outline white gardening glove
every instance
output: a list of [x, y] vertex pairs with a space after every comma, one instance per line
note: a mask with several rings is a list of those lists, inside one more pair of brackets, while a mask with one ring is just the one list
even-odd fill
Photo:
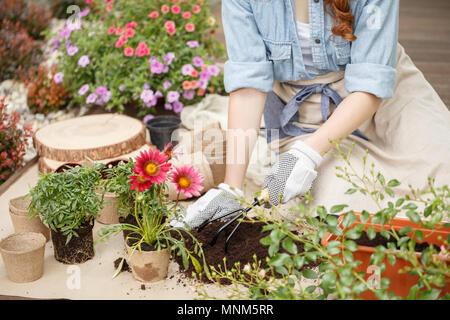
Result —
[[316, 168], [320, 165], [322, 158], [317, 152], [303, 142], [299, 141], [292, 146], [288, 152], [282, 154], [277, 162], [271, 169], [270, 174], [266, 177], [262, 188], [269, 190], [270, 202], [273, 205], [278, 205], [281, 197], [282, 203], [286, 202], [297, 196], [305, 194], [311, 187], [313, 182], [317, 175]]
[[192, 229], [197, 227], [207, 220], [219, 218], [230, 212], [240, 208], [240, 201], [237, 199], [243, 197], [243, 192], [240, 190], [235, 188], [232, 190], [230, 186], [222, 182], [218, 187], [218, 189], [211, 189], [194, 203], [187, 208], [183, 221], [172, 223], [173, 226], [178, 227], [184, 227], [186, 223], [188, 227]]

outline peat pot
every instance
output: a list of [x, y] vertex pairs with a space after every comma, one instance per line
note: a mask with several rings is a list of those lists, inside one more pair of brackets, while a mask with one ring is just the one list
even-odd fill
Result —
[[[103, 200], [104, 208], [99, 211], [96, 220], [97, 221], [103, 224], [119, 224], [119, 217], [117, 205], [118, 205], [118, 196], [114, 193], [109, 192], [105, 192]], [[100, 200], [102, 196], [102, 192], [96, 192], [96, 193]]]
[[44, 265], [44, 256], [46, 240], [45, 236], [40, 233], [32, 232], [22, 232], [13, 234], [4, 239], [0, 243], [0, 250], [5, 266], [8, 278], [10, 280], [17, 283], [24, 283], [34, 281], [42, 277]]
[[[159, 251], [155, 250], [152, 248], [142, 248], [141, 252], [131, 249], [127, 244], [128, 261], [128, 265], [131, 267], [132, 273], [135, 279], [141, 282], [154, 282], [166, 279], [167, 278], [170, 255], [167, 249], [163, 249]], [[148, 251], [144, 250], [147, 249]]]
[[93, 225], [87, 224], [76, 230], [78, 237], [73, 236], [66, 246], [66, 241], [67, 237], [58, 231], [51, 230], [51, 234], [54, 250], [55, 259], [65, 264], [80, 264], [85, 262], [94, 257], [93, 234]]
[[43, 224], [38, 216], [36, 216], [32, 219], [29, 219], [28, 214], [29, 214], [28, 209], [31, 199], [23, 199], [24, 196], [12, 199], [9, 202], [9, 211], [11, 220], [14, 227], [15, 233], [28, 232], [32, 232], [41, 233], [46, 237], [46, 241], [50, 240], [50, 230]]

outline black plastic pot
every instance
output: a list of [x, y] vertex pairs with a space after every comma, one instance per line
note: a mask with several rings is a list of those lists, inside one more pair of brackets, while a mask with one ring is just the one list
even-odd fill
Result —
[[167, 144], [172, 141], [172, 133], [180, 127], [181, 121], [178, 117], [174, 116], [159, 116], [147, 121], [146, 126], [149, 131], [151, 141], [161, 152]]

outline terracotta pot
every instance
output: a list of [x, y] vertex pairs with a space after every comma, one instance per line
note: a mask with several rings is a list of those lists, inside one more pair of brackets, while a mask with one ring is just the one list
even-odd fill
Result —
[[[96, 220], [97, 221], [103, 224], [119, 224], [119, 217], [118, 210], [117, 206], [119, 201], [118, 197], [115, 193], [105, 192], [104, 197], [104, 208], [99, 211]], [[95, 192], [100, 200], [102, 196], [102, 192]]]
[[41, 233], [31, 232], [14, 233], [0, 242], [0, 250], [5, 266], [8, 278], [13, 282], [22, 283], [34, 281], [42, 277], [43, 273], [46, 238]]
[[38, 216], [34, 217], [33, 219], [29, 219], [28, 215], [29, 213], [28, 208], [32, 199], [23, 199], [24, 196], [12, 199], [9, 202], [9, 211], [12, 223], [14, 227], [15, 233], [28, 232], [33, 232], [42, 233], [45, 237], [48, 242], [50, 239], [50, 230], [43, 224]]
[[129, 266], [131, 267], [132, 273], [135, 279], [141, 282], [154, 282], [166, 279], [167, 278], [170, 255], [167, 249], [163, 249], [159, 251], [146, 251], [142, 250], [141, 252], [132, 249], [127, 245], [128, 260], [127, 261]]
[[65, 264], [80, 264], [85, 262], [89, 260], [94, 257], [93, 234], [93, 225], [87, 224], [76, 230], [78, 237], [73, 236], [70, 241], [66, 244], [67, 237], [60, 232], [51, 231], [53, 245], [55, 258], [56, 260]]
[[[393, 266], [388, 262], [386, 257], [384, 262], [386, 266], [386, 270], [382, 273], [382, 277], [390, 279], [390, 286], [388, 291], [393, 291], [396, 296], [407, 297], [409, 293], [410, 288], [417, 283], [419, 277], [410, 275], [406, 273], [399, 274], [399, 270], [411, 264], [401, 259], [397, 259]], [[445, 228], [438, 230], [432, 230], [422, 229], [421, 225], [413, 223], [408, 219], [396, 217], [393, 221], [393, 227], [397, 232], [402, 228], [406, 226], [411, 226], [415, 230], [422, 230], [425, 242], [439, 246], [443, 244], [438, 239], [439, 236], [446, 240], [450, 232], [450, 228]], [[376, 278], [375, 271], [376, 267], [370, 265], [370, 256], [375, 252], [375, 248], [366, 246], [358, 245], [358, 250], [353, 252], [354, 260], [363, 262], [358, 267], [356, 271], [365, 273], [365, 281]], [[372, 225], [378, 233], [382, 229], [389, 230], [390, 226], [373, 225], [370, 222], [372, 217], [365, 223], [360, 222], [359, 213], [356, 213], [358, 220], [350, 229], [354, 228], [357, 224], [363, 224], [366, 230]], [[322, 240], [322, 244], [326, 246], [331, 241], [336, 240], [336, 236], [328, 232]], [[376, 300], [375, 295], [370, 291], [366, 291], [360, 297], [367, 300]], [[447, 286], [441, 289], [443, 295], [450, 292], [450, 281]], [[343, 215], [338, 218], [341, 227], [342, 225]], [[417, 252], [416, 254], [420, 261], [421, 253]], [[412, 233], [408, 236], [413, 237]]]

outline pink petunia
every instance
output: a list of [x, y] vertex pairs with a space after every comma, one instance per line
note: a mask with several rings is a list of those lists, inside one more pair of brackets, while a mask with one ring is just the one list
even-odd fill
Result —
[[197, 197], [201, 196], [200, 191], [204, 190], [202, 184], [204, 180], [203, 176], [196, 171], [192, 165], [184, 165], [175, 169], [172, 173], [172, 177], [171, 181], [175, 184], [177, 194], [183, 192], [186, 197], [190, 198], [195, 196]]
[[108, 29], [108, 34], [110, 35], [114, 33], [115, 32], [115, 28], [116, 27], [112, 26]]
[[131, 22], [127, 24], [126, 23], [126, 28], [133, 28], [137, 27], [137, 23], [133, 21], [134, 22]]
[[182, 17], [185, 19], [190, 19], [191, 17], [191, 12], [189, 11], [185, 11], [187, 12], [183, 12]]
[[194, 24], [189, 22], [189, 23], [186, 24], [185, 28], [187, 32], [191, 32], [195, 31], [195, 26]]
[[171, 28], [175, 28], [175, 22], [171, 20], [169, 20], [165, 22], [164, 26], [166, 29]]
[[176, 28], [174, 27], [170, 27], [166, 29], [167, 33], [170, 35], [174, 35], [176, 32]]
[[131, 55], [132, 57], [134, 53], [134, 49], [133, 48], [129, 46], [130, 47], [126, 47], [124, 51], [125, 56], [131, 57]]
[[115, 47], [118, 48], [122, 47], [125, 43], [125, 42], [119, 40], [115, 43]]
[[125, 34], [126, 36], [131, 38], [134, 37], [136, 31], [135, 30], [131, 28], [127, 28], [125, 32]]
[[178, 14], [182, 11], [181, 10], [180, 6], [175, 4], [175, 6], [174, 4], [171, 8], [172, 13], [177, 14]]
[[162, 5], [161, 10], [161, 11], [163, 14], [167, 14], [170, 10], [169, 6], [165, 5]]
[[201, 10], [200, 6], [198, 5], [194, 5], [192, 8], [192, 12], [196, 14], [198, 14]]
[[160, 12], [154, 11], [150, 13], [149, 16], [151, 19], [155, 19], [159, 17], [159, 13]]
[[121, 35], [124, 31], [122, 27], [118, 27], [116, 30], [116, 35]]

